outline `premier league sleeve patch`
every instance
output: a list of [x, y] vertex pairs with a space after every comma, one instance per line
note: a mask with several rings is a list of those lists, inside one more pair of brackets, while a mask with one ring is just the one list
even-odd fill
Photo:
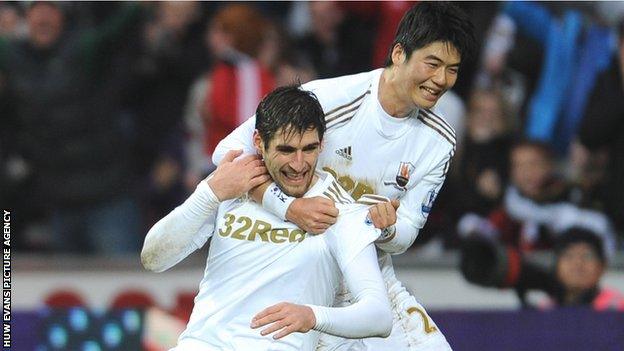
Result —
[[432, 208], [434, 203], [437, 196], [437, 193], [435, 189], [431, 189], [427, 194], [423, 200], [421, 207], [421, 209], [423, 216], [427, 217], [431, 211]]

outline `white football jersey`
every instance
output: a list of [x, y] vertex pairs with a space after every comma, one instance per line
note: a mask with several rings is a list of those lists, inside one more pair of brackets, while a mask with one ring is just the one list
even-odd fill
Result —
[[[331, 173], [356, 201], [373, 204], [368, 200], [400, 199], [397, 216], [414, 227], [414, 232], [424, 226], [437, 196], [443, 184], [453, 156], [455, 152], [456, 138], [453, 128], [434, 110], [417, 109], [405, 118], [394, 118], [384, 111], [378, 98], [379, 84], [383, 68], [368, 72], [346, 76], [312, 81], [303, 85], [303, 89], [311, 91], [316, 95], [325, 113], [327, 127], [317, 167]], [[414, 329], [403, 324], [416, 315], [407, 311], [423, 309], [396, 278], [390, 255], [378, 250], [380, 268], [386, 284], [395, 315], [394, 328], [389, 339], [367, 338], [361, 341], [373, 350], [407, 350], [405, 339], [418, 339], [408, 347], [433, 341], [447, 344], [442, 334], [427, 328]], [[255, 115], [221, 141], [215, 151], [214, 160], [218, 162], [227, 150], [242, 149], [247, 153], [256, 153], [252, 143], [255, 124]], [[335, 305], [349, 304], [349, 296], [345, 290], [341, 290]], [[433, 323], [425, 314], [422, 321], [416, 317], [419, 323]], [[405, 314], [410, 315], [405, 318], [396, 317]], [[361, 197], [369, 193], [366, 199]], [[373, 346], [368, 344], [379, 342]]]
[[[320, 334], [313, 330], [307, 333], [294, 333], [275, 341], [271, 335], [261, 336], [260, 331], [265, 328], [251, 329], [250, 324], [253, 316], [268, 307], [283, 301], [301, 304], [331, 306], [342, 276], [341, 271], [361, 250], [376, 240], [379, 234], [367, 217], [367, 207], [359, 204], [340, 205], [339, 221], [323, 235], [314, 236], [307, 234], [292, 223], [284, 221], [263, 209], [260, 205], [246, 198], [223, 202], [218, 209], [215, 226], [208, 223], [202, 227], [196, 246], [200, 247], [212, 236], [206, 268], [187, 328], [180, 337], [179, 344], [175, 350], [314, 350]], [[324, 173], [305, 196], [320, 196], [331, 193], [327, 189], [337, 190], [336, 182], [330, 174]], [[347, 194], [343, 192], [342, 197], [348, 198]]]
[[399, 215], [409, 219], [417, 229], [424, 226], [434, 200], [442, 185], [456, 144], [454, 131], [443, 119], [430, 110], [416, 110], [406, 118], [394, 118], [384, 111], [378, 99], [378, 88], [383, 68], [368, 73], [314, 81], [303, 85], [304, 89], [314, 92], [326, 113], [327, 130], [324, 140], [324, 149], [319, 158], [319, 167], [333, 174], [342, 186], [357, 200], [364, 194], [377, 194], [393, 199], [400, 199]]
[[[387, 198], [400, 200], [399, 216], [406, 219], [416, 228], [422, 228], [446, 176], [456, 145], [455, 132], [443, 118], [431, 110], [418, 109], [406, 118], [396, 118], [389, 115], [383, 110], [378, 98], [378, 88], [383, 68], [354, 75], [313, 81], [305, 84], [301, 88], [314, 92], [325, 112], [327, 130], [323, 140], [324, 146], [319, 158], [318, 168], [332, 173], [342, 186], [356, 201], [364, 194], [377, 194]], [[256, 153], [252, 143], [255, 120], [255, 115], [221, 141], [215, 152], [224, 154], [227, 150], [243, 148], [246, 153]]]

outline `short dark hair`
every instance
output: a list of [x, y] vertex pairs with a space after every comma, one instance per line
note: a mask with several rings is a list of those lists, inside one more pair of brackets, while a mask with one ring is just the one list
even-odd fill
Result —
[[423, 1], [413, 6], [403, 17], [399, 25], [394, 39], [387, 56], [385, 66], [388, 67], [392, 65], [392, 52], [396, 44], [401, 44], [406, 54], [406, 59], [409, 59], [413, 51], [419, 49], [437, 41], [449, 43], [457, 49], [463, 62], [472, 58], [476, 49], [476, 39], [474, 33], [474, 26], [465, 12], [453, 4], [446, 2], [435, 2]]
[[562, 233], [556, 241], [554, 249], [556, 257], [559, 258], [562, 253], [571, 245], [579, 243], [584, 243], [589, 245], [596, 256], [602, 263], [606, 263], [605, 249], [604, 251], [603, 240], [598, 235], [591, 231], [580, 227], [574, 227]]
[[259, 133], [265, 145], [265, 149], [269, 147], [269, 143], [274, 136], [276, 132], [282, 128], [290, 135], [294, 133], [303, 134], [306, 130], [316, 129], [320, 140], [322, 141], [326, 126], [323, 109], [320, 104], [314, 93], [308, 91], [302, 90], [299, 85], [290, 85], [275, 89], [264, 98], [257, 107], [256, 114], [256, 122], [255, 126]]

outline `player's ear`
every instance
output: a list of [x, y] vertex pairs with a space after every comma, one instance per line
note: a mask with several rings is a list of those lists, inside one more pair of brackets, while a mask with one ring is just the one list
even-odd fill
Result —
[[264, 149], [264, 143], [257, 129], [254, 132], [253, 136], [253, 140], [254, 148], [255, 146], [257, 152], [261, 154]]
[[397, 65], [403, 63], [404, 63], [405, 59], [406, 59], [406, 55], [402, 45], [400, 43], [396, 43], [393, 48], [391, 56], [393, 65]]

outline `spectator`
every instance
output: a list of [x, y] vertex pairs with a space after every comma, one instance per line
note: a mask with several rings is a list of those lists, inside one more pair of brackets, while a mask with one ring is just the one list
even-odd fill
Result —
[[16, 39], [25, 37], [27, 32], [27, 26], [18, 6], [14, 6], [14, 4], [8, 3], [4, 3], [0, 4], [0, 37], [3, 37], [11, 39]]
[[461, 237], [476, 231], [514, 247], [523, 252], [539, 249], [551, 248], [554, 240], [563, 232], [575, 226], [591, 230], [601, 235], [606, 247], [606, 252], [611, 256], [615, 250], [615, 239], [613, 229], [609, 220], [603, 213], [578, 207], [570, 201], [570, 185], [555, 175], [555, 167], [552, 150], [545, 144], [540, 142], [522, 141], [512, 147], [510, 159], [510, 172], [511, 184], [506, 190], [502, 206], [490, 213], [486, 218], [470, 213], [462, 217], [457, 226]]
[[185, 163], [183, 146], [185, 142], [184, 125], [184, 110], [188, 91], [194, 79], [208, 67], [209, 60], [203, 41], [203, 33], [205, 25], [200, 3], [192, 1], [176, 2], [155, 2], [153, 16], [144, 28], [140, 42], [141, 51], [134, 66], [136, 83], [130, 104], [137, 116], [136, 133], [137, 156], [138, 161], [136, 167], [141, 180], [142, 204], [145, 216], [144, 225], [150, 226], [184, 199], [186, 192], [184, 187]]
[[541, 303], [541, 308], [577, 306], [590, 306], [596, 311], [611, 310], [624, 311], [624, 294], [612, 289], [601, 287], [600, 282], [607, 266], [607, 260], [601, 238], [593, 232], [578, 228], [571, 228], [558, 238], [555, 247], [555, 264], [552, 268], [543, 267], [523, 258], [521, 254], [512, 248], [506, 248], [487, 240], [472, 238], [466, 241], [462, 250], [461, 269], [463, 276], [470, 282], [481, 286], [515, 289], [523, 305], [527, 306], [526, 291], [531, 290], [538, 290], [548, 293], [549, 299]]
[[140, 242], [138, 234], [136, 205], [132, 193], [132, 173], [128, 156], [128, 141], [122, 128], [120, 85], [127, 73], [120, 69], [113, 69], [117, 50], [124, 43], [122, 39], [133, 29], [132, 24], [138, 23], [140, 8], [132, 4], [119, 5], [119, 12], [106, 23], [94, 29], [78, 32], [67, 31], [63, 4], [51, 2], [34, 2], [25, 10], [29, 29], [27, 38], [0, 42], [0, 75], [6, 76], [6, 88], [1, 91], [7, 104], [1, 115], [12, 121], [15, 154], [24, 160], [33, 178], [33, 187], [19, 192], [33, 206], [42, 206], [50, 214], [54, 238], [50, 241], [55, 250], [85, 253], [94, 250], [99, 253], [116, 254], [136, 251]]
[[598, 83], [590, 96], [589, 103], [579, 129], [579, 142], [594, 153], [601, 150], [607, 151], [609, 157], [607, 168], [608, 174], [605, 183], [605, 188], [609, 190], [604, 192], [602, 198], [607, 211], [620, 233], [624, 233], [624, 163], [622, 159], [624, 152], [624, 19], [619, 25], [619, 39], [616, 53], [611, 57], [608, 69], [597, 78]]
[[457, 189], [459, 198], [458, 202], [463, 208], [459, 213], [464, 213], [469, 210], [479, 214], [484, 215], [490, 212], [499, 205], [507, 182], [508, 157], [511, 144], [512, 118], [509, 114], [503, 99], [498, 92], [493, 90], [477, 89], [471, 94], [467, 119], [467, 134], [460, 151], [461, 156], [457, 170], [460, 175]]
[[[259, 54], [265, 46], [265, 40], [270, 39], [267, 20], [259, 15], [250, 4], [229, 4], [219, 9], [210, 22], [207, 34], [208, 46], [217, 61], [210, 72], [195, 83], [193, 90], [195, 94], [194, 100], [201, 98], [196, 88], [203, 85], [205, 89], [199, 111], [188, 110], [187, 126], [196, 126], [190, 132], [189, 148], [195, 151], [191, 157], [191, 174], [187, 175], [187, 184], [196, 184], [195, 180], [200, 180], [203, 174], [213, 169], [208, 160], [218, 142], [226, 136], [240, 124], [253, 115], [258, 101], [275, 87], [275, 79], [272, 72], [259, 59]], [[199, 142], [204, 145], [202, 156], [197, 151]], [[197, 123], [192, 116], [201, 117], [203, 123]], [[195, 129], [200, 124], [204, 125], [202, 131]]]
[[551, 143], [559, 153], [566, 152], [577, 130], [581, 116], [589, 101], [589, 94], [596, 85], [598, 75], [607, 69], [611, 52], [611, 45], [613, 34], [610, 29], [592, 21], [585, 13], [574, 8], [566, 7], [560, 16], [543, 4], [528, 2], [511, 1], [505, 4], [503, 12], [512, 22], [518, 32], [530, 38], [541, 45], [544, 55], [539, 81], [529, 103], [526, 122], [526, 134], [529, 138]]
[[305, 56], [310, 58], [317, 73], [320, 78], [325, 78], [348, 74], [352, 74], [370, 69], [372, 60], [372, 50], [370, 41], [374, 34], [372, 26], [366, 24], [355, 16], [351, 16], [338, 2], [315, 1], [308, 3], [310, 12], [312, 28], [310, 33], [301, 38], [298, 43], [298, 49]]

